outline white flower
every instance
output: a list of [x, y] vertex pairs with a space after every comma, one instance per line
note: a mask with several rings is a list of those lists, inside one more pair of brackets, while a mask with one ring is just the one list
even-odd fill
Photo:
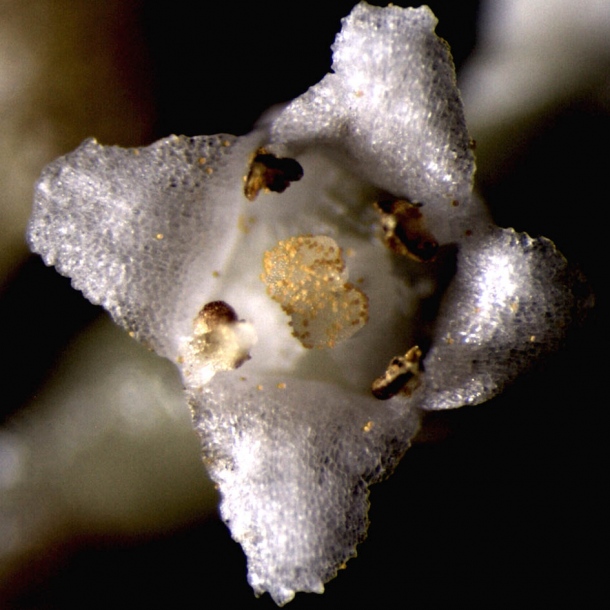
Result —
[[444, 409], [485, 402], [547, 350], [556, 348], [577, 307], [571, 273], [551, 242], [495, 227], [472, 190], [474, 159], [448, 49], [434, 34], [436, 20], [429, 9], [376, 8], [361, 2], [345, 20], [334, 46], [333, 73], [246, 136], [170, 137], [142, 150], [104, 147], [92, 140], [47, 167], [39, 181], [29, 233], [30, 245], [95, 303], [101, 303], [128, 332], [180, 367], [206, 465], [222, 491], [221, 513], [248, 556], [249, 580], [256, 593], [268, 591], [279, 605], [289, 601], [297, 590], [321, 592], [366, 533], [368, 485], [391, 471], [416, 433], [422, 410]]

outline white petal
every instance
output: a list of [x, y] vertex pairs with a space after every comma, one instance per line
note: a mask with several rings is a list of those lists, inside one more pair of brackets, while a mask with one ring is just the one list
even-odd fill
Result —
[[[425, 385], [422, 390], [421, 408], [437, 410], [484, 402], [500, 392], [503, 388], [547, 352], [557, 349], [570, 325], [580, 316], [578, 309], [587, 304], [586, 299], [579, 300], [575, 295], [580, 279], [551, 241], [544, 238], [534, 239], [510, 229], [495, 229], [488, 233], [464, 242], [459, 253], [457, 274], [446, 295], [436, 323], [432, 347], [425, 360]], [[588, 290], [583, 284], [581, 293], [585, 298]]]
[[447, 45], [434, 34], [436, 19], [428, 7], [416, 9], [381, 8], [359, 3], [343, 22], [343, 27], [334, 44], [333, 67], [335, 71], [290, 104], [275, 121], [272, 130], [272, 140], [296, 150], [307, 145], [324, 143], [347, 155], [353, 172], [397, 196], [425, 204], [429, 213], [446, 215], [447, 204], [453, 200], [468, 202], [474, 171], [474, 161], [460, 97], [456, 86], [454, 67]]
[[193, 320], [213, 282], [212, 272], [222, 265], [237, 236], [238, 206], [231, 203], [243, 200], [242, 183], [251, 150], [257, 147], [256, 136], [239, 140], [223, 135], [191, 138], [171, 136], [146, 148], [134, 149], [101, 146], [94, 140], [85, 141], [78, 149], [46, 167], [36, 187], [35, 203], [28, 234], [30, 247], [61, 273], [71, 277], [74, 287], [82, 291], [89, 300], [106, 308], [116, 321], [162, 355], [176, 358], [178, 336], [190, 333]]
[[283, 384], [272, 378], [248, 376], [242, 379], [218, 374], [204, 391], [189, 392], [196, 427], [201, 436], [205, 463], [222, 491], [221, 512], [235, 539], [241, 543], [248, 558], [249, 581], [258, 595], [267, 590], [278, 604], [286, 603], [299, 591], [322, 592], [324, 583], [334, 576], [345, 561], [356, 554], [355, 547], [365, 536], [368, 523], [368, 486], [393, 467], [407, 448], [419, 425], [419, 414], [399, 401], [378, 401], [370, 396], [339, 390], [335, 384], [290, 378]]

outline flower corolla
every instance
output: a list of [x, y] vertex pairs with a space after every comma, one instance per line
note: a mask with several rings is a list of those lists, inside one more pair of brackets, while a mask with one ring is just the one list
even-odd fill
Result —
[[577, 308], [571, 271], [551, 242], [494, 226], [473, 190], [474, 155], [447, 45], [434, 34], [436, 19], [429, 9], [378, 8], [360, 2], [347, 17], [333, 47], [333, 72], [283, 109], [272, 112], [249, 136], [170, 137], [143, 149], [105, 148], [92, 139], [46, 168], [38, 183], [28, 237], [31, 247], [140, 341], [177, 364], [181, 372], [206, 466], [221, 490], [221, 514], [248, 557], [249, 581], [257, 594], [268, 591], [279, 605], [289, 601], [298, 590], [318, 592], [354, 552], [367, 531], [368, 485], [389, 474], [409, 446], [424, 412], [486, 402], [542, 354], [557, 347]]

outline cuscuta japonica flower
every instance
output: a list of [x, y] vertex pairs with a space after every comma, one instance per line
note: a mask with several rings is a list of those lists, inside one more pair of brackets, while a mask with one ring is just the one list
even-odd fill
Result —
[[132, 335], [179, 366], [207, 466], [222, 494], [221, 514], [248, 556], [249, 581], [257, 594], [268, 591], [279, 605], [290, 600], [296, 591], [318, 591], [354, 553], [366, 533], [368, 485], [391, 471], [417, 431], [422, 412], [485, 402], [544, 353], [558, 346], [579, 304], [572, 293], [573, 275], [551, 242], [495, 227], [473, 191], [474, 159], [449, 52], [434, 32], [436, 20], [429, 9], [376, 8], [361, 2], [346, 19], [333, 47], [333, 72], [286, 107], [268, 116], [250, 136], [170, 137], [141, 150], [104, 147], [92, 140], [47, 167], [38, 184], [29, 233], [29, 243], [92, 301], [103, 305]]

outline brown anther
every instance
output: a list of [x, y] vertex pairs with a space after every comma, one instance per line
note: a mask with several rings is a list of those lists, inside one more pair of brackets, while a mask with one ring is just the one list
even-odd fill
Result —
[[255, 153], [249, 168], [244, 187], [244, 194], [249, 201], [254, 201], [261, 190], [270, 191], [280, 193], [286, 190], [291, 182], [297, 181], [301, 179], [303, 175], [303, 171], [302, 167], [295, 159], [289, 158], [280, 158], [271, 153], [267, 152], [264, 148], [259, 148]]
[[373, 205], [381, 215], [381, 225], [384, 231], [384, 241], [388, 248], [398, 254], [409, 257], [420, 262], [430, 261], [434, 259], [439, 247], [438, 243], [432, 234], [427, 230], [421, 210], [421, 206], [405, 200], [390, 199], [377, 202]]
[[239, 319], [234, 309], [224, 301], [213, 301], [204, 305], [193, 321], [193, 333], [184, 346], [184, 350], [180, 355], [184, 375], [192, 378], [194, 382], [204, 386], [218, 371], [230, 371], [238, 368], [251, 358], [250, 350], [256, 341], [256, 334], [252, 324]]
[[211, 330], [222, 324], [229, 324], [238, 321], [238, 317], [235, 311], [230, 305], [223, 301], [213, 301], [204, 306], [199, 313], [197, 321], [203, 323]]
[[389, 399], [398, 394], [409, 396], [412, 392], [419, 385], [420, 369], [419, 363], [421, 359], [422, 353], [418, 346], [414, 346], [403, 356], [399, 356], [392, 358], [384, 374], [373, 381], [371, 389], [373, 394], [377, 399], [384, 400]]

